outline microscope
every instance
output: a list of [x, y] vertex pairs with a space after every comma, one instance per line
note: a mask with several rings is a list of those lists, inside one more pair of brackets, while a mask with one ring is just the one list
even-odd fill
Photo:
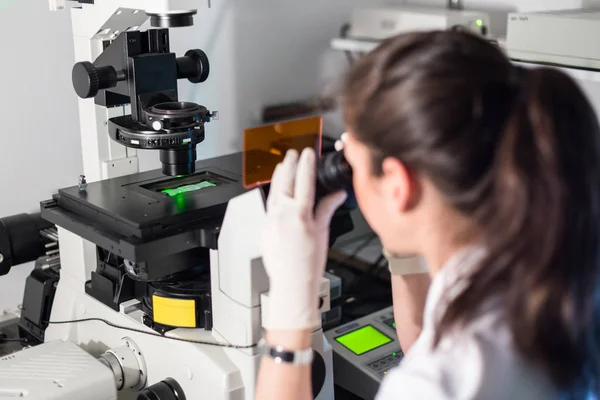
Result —
[[[170, 51], [169, 28], [191, 26], [199, 0], [94, 0], [64, 1], [51, 0], [51, 8], [58, 9], [71, 5], [77, 62], [73, 69], [73, 87], [78, 96], [85, 172], [74, 186], [61, 189], [50, 199], [41, 202], [40, 214], [0, 220], [0, 252], [11, 256], [0, 258], [0, 271], [6, 274], [13, 265], [39, 259], [27, 282], [20, 325], [21, 335], [37, 345], [0, 360], [0, 368], [19, 372], [8, 378], [0, 374], [0, 392], [33, 399], [237, 400], [253, 398], [260, 357], [258, 343], [262, 335], [262, 316], [268, 304], [269, 282], [262, 263], [258, 242], [265, 217], [265, 199], [268, 194], [268, 184], [250, 189], [242, 183], [243, 153], [197, 161], [196, 146], [206, 138], [205, 126], [219, 115], [205, 106], [178, 99], [177, 81], [183, 79], [199, 84], [210, 77], [209, 57], [201, 50], [189, 50], [180, 58]], [[332, 349], [319, 325], [314, 327], [312, 337], [313, 354], [312, 377], [314, 399], [333, 399]], [[339, 152], [321, 158], [318, 174], [320, 194], [350, 187], [352, 171]], [[163, 168], [154, 171], [138, 172], [137, 153], [140, 149], [157, 151]], [[347, 210], [339, 210], [332, 223], [331, 241], [354, 228]], [[320, 312], [329, 311], [329, 280], [322, 278]], [[150, 18], [152, 28], [142, 33], [138, 28]]]

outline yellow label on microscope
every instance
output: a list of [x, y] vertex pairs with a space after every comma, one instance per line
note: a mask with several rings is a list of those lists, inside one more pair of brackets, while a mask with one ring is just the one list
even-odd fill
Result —
[[188, 328], [192, 328], [196, 327], [196, 313], [195, 300], [187, 300], [167, 298], [153, 295], [153, 318], [155, 322], [168, 326]]

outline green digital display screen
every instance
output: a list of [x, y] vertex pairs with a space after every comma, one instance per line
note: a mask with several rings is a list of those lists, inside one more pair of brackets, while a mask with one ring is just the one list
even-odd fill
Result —
[[184, 193], [196, 191], [209, 187], [213, 187], [217, 185], [212, 182], [206, 180], [201, 182], [185, 185], [179, 187], [168, 189], [161, 190], [161, 192], [169, 196], [175, 196]]
[[387, 336], [372, 326], [368, 325], [338, 337], [334, 339], [357, 355], [361, 355], [380, 347], [393, 341]]

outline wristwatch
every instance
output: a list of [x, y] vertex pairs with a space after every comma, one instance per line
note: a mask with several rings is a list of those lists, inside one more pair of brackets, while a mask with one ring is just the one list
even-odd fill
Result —
[[384, 249], [383, 248], [382, 254], [388, 261], [389, 268], [391, 275], [409, 275], [429, 272], [427, 266], [422, 257], [416, 255], [406, 254], [399, 254], [391, 253]]
[[283, 346], [278, 345], [274, 346], [267, 343], [265, 339], [261, 339], [258, 344], [260, 352], [263, 356], [267, 356], [273, 359], [275, 363], [279, 364], [304, 365], [311, 364], [313, 359], [313, 349], [311, 348], [301, 350], [291, 351], [286, 350]]

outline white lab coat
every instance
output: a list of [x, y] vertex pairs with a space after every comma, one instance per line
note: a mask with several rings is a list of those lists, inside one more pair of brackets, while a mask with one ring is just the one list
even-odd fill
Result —
[[450, 297], [461, 289], [461, 281], [459, 277], [464, 270], [474, 263], [479, 253], [471, 249], [462, 251], [450, 259], [432, 282], [426, 303], [423, 329], [421, 335], [407, 353], [399, 367], [390, 371], [383, 381], [376, 400], [422, 399], [429, 400], [444, 399], [469, 400], [474, 399], [491, 400], [502, 399], [519, 400], [556, 399], [558, 394], [546, 375], [523, 360], [514, 350], [509, 329], [501, 314], [501, 299], [494, 302], [490, 301], [482, 310], [481, 315], [465, 327], [456, 329], [445, 336], [435, 350], [432, 347], [435, 325], [434, 320]]

